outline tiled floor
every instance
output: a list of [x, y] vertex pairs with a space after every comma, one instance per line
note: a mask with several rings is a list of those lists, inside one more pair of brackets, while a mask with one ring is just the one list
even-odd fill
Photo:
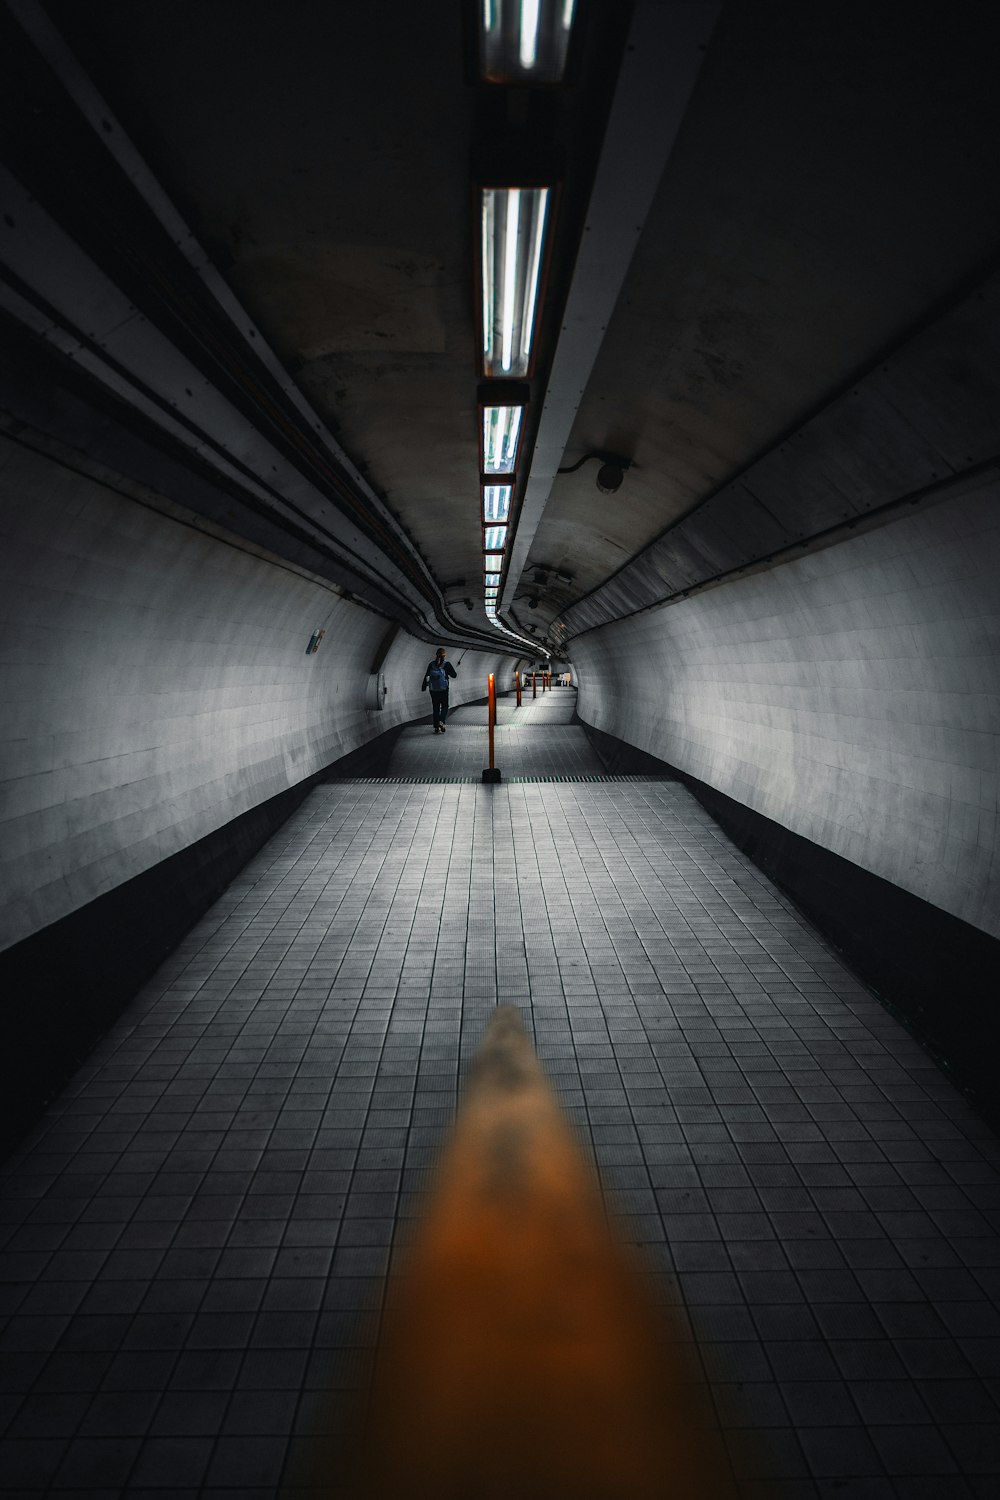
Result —
[[[504, 777], [516, 775], [581, 775], [601, 773], [603, 767], [582, 730], [571, 725], [577, 694], [566, 689], [553, 689], [532, 700], [529, 687], [518, 710], [512, 695], [498, 700], [495, 736], [495, 762]], [[466, 775], [477, 779], [488, 762], [486, 738], [487, 711], [485, 705], [470, 705], [450, 712], [445, 733], [435, 735], [429, 723], [404, 730], [396, 743], [387, 774], [403, 776], [438, 775]]]
[[[670, 782], [387, 785], [354, 781], [318, 787], [148, 985], [13, 1162], [2, 1183], [0, 1466], [5, 1494], [270, 1499], [364, 1364], [355, 1314], [379, 1305], [394, 1234], [415, 1210], [435, 1147], [453, 1115], [461, 1073], [499, 998], [522, 1007], [544, 1064], [597, 1160], [610, 1210], [644, 1253], [666, 1304], [697, 1340], [710, 1418], [722, 1424], [746, 1500], [954, 1500], [1000, 1493], [1000, 1202], [998, 1141], [918, 1048], [681, 786]], [[422, 731], [428, 766], [454, 741]], [[538, 723], [538, 743], [580, 730]]]

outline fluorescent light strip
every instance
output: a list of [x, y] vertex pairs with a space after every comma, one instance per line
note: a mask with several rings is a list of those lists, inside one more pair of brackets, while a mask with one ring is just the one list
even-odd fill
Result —
[[545, 238], [552, 197], [548, 187], [516, 188], [483, 188], [480, 215], [482, 278], [483, 373], [488, 377], [524, 377], [529, 370], [538, 303]]
[[537, 62], [539, 15], [539, 0], [521, 0], [519, 59], [521, 66], [526, 70], [533, 69]]
[[501, 368], [505, 374], [510, 373], [512, 361], [516, 279], [517, 268], [518, 232], [520, 212], [520, 190], [512, 189], [507, 194], [505, 232], [504, 278], [502, 316]]
[[485, 473], [510, 473], [514, 470], [517, 445], [521, 425], [522, 407], [483, 407], [484, 467]]
[[512, 486], [508, 485], [489, 485], [483, 487], [483, 521], [488, 522], [502, 522], [507, 520], [509, 514]]
[[522, 322], [521, 351], [522, 361], [526, 372], [529, 363], [534, 324], [535, 309], [540, 276], [542, 249], [547, 213], [549, 189], [541, 189], [537, 201], [531, 264], [527, 285], [527, 299]]
[[489, 552], [484, 554], [484, 570], [492, 572], [501, 568], [503, 563], [503, 552]]
[[484, 535], [484, 549], [501, 549], [505, 546], [508, 527], [504, 525], [486, 527]]
[[481, 0], [479, 26], [481, 76], [490, 83], [557, 83], [562, 80], [568, 53], [570, 33], [576, 10], [575, 0]]
[[501, 465], [504, 470], [513, 471], [516, 459], [516, 447], [520, 429], [522, 413], [520, 408], [508, 408], [504, 426], [501, 436]]
[[492, 194], [484, 194], [482, 204], [481, 227], [482, 282], [483, 352], [484, 362], [488, 359], [491, 347], [495, 312], [494, 304], [495, 204]]

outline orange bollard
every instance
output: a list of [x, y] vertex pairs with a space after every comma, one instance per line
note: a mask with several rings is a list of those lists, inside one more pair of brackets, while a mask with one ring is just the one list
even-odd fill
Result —
[[537, 675], [533, 670], [532, 675], [532, 698], [535, 699], [537, 695]]
[[494, 735], [495, 735], [496, 707], [495, 677], [492, 672], [488, 676], [488, 754], [489, 762], [488, 767], [482, 771], [482, 779], [484, 783], [495, 783], [501, 781], [501, 773], [495, 766]]
[[495, 769], [494, 746], [494, 735], [496, 712], [495, 681], [494, 674], [490, 673], [488, 677], [488, 731], [489, 753], [489, 769]]
[[520, 675], [518, 671], [515, 671], [514, 675], [516, 696], [516, 706], [520, 707], [522, 704], [522, 691]]
[[390, 1288], [368, 1428], [349, 1491], [353, 1500], [510, 1500], [735, 1500], [736, 1491], [722, 1441], [699, 1409], [699, 1372], [689, 1354], [685, 1324], [672, 1325], [653, 1302], [635, 1265], [607, 1229], [597, 1178], [584, 1158], [512, 1006], [498, 1009], [476, 1058], [452, 1142], [447, 1149], [414, 1244]]

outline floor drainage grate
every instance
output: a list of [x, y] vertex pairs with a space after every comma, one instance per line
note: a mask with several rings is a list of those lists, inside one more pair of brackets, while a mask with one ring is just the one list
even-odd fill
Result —
[[[660, 775], [568, 774], [552, 774], [548, 775], [510, 775], [503, 778], [503, 784], [604, 783], [635, 783], [673, 780], [670, 776]], [[481, 784], [481, 777], [469, 775], [414, 775], [408, 776], [354, 777], [330, 777], [326, 784], [353, 785]]]
[[634, 774], [557, 774], [553, 775], [513, 775], [505, 779], [511, 783], [630, 783], [657, 780], [670, 780], [668, 776], [656, 775], [651, 776]]

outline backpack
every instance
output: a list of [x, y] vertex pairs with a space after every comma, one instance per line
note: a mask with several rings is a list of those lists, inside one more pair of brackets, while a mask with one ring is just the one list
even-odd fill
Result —
[[427, 672], [427, 679], [431, 691], [436, 692], [446, 691], [448, 687], [448, 677], [443, 665], [438, 665], [436, 660], [429, 665]]

